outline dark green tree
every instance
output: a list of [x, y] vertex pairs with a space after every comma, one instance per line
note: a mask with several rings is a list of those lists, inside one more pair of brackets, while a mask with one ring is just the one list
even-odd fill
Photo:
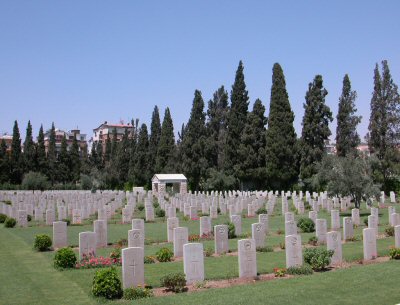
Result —
[[46, 175], [48, 171], [47, 167], [46, 152], [44, 140], [44, 136], [43, 125], [41, 125], [38, 136], [37, 140], [36, 151], [36, 161], [37, 159], [36, 166], [37, 166], [36, 171]]
[[357, 96], [356, 91], [352, 91], [349, 77], [346, 73], [343, 80], [343, 86], [342, 93], [339, 99], [339, 107], [337, 117], [336, 142], [337, 155], [340, 157], [345, 157], [349, 155], [357, 155], [357, 147], [360, 142], [360, 138], [357, 132], [357, 126], [361, 121], [361, 117], [355, 115], [357, 110], [355, 106], [355, 100]]
[[70, 170], [72, 181], [73, 182], [80, 180], [81, 166], [80, 149], [75, 133], [74, 135], [71, 147], [69, 151], [70, 166]]
[[14, 122], [12, 141], [11, 145], [10, 166], [10, 182], [14, 184], [20, 184], [22, 180], [23, 170], [22, 166], [23, 164], [21, 156], [21, 141], [20, 134], [17, 121]]
[[125, 132], [118, 146], [117, 153], [117, 162], [116, 166], [118, 170], [118, 178], [121, 184], [127, 182], [128, 180], [129, 167], [130, 153], [129, 132], [128, 129], [125, 129]]
[[139, 131], [138, 138], [138, 142], [136, 148], [136, 163], [134, 169], [134, 184], [140, 186], [148, 185], [149, 183], [150, 177], [148, 169], [149, 151], [149, 141], [148, 132], [146, 124], [142, 124]]
[[323, 86], [323, 80], [321, 75], [316, 75], [312, 83], [310, 83], [305, 98], [306, 101], [303, 106], [305, 110], [302, 122], [301, 150], [300, 171], [300, 175], [304, 182], [307, 183], [307, 179], [310, 178], [317, 173], [317, 163], [321, 162], [322, 158], [326, 153], [324, 148], [326, 142], [331, 134], [329, 127], [329, 123], [333, 120], [331, 110], [325, 103], [325, 98], [328, 92]]
[[385, 191], [391, 190], [390, 182], [395, 179], [394, 175], [398, 173], [398, 165], [400, 160], [398, 148], [400, 141], [400, 99], [397, 86], [393, 81], [387, 61], [385, 59], [382, 63], [382, 76], [377, 63], [374, 72], [374, 89], [371, 101], [371, 110], [369, 126], [369, 133], [367, 137], [368, 142], [371, 153], [379, 159], [380, 165], [375, 170], [375, 177], [377, 177], [378, 182], [382, 182]]
[[135, 168], [137, 161], [136, 150], [138, 138], [139, 121], [138, 119], [134, 120], [136, 121], [132, 120], [132, 123], [133, 129], [130, 141], [130, 147], [129, 151], [130, 151], [128, 178], [129, 176], [129, 182], [133, 184], [135, 180]]
[[276, 190], [288, 189], [296, 182], [298, 175], [298, 169], [296, 157], [296, 146], [297, 136], [293, 125], [294, 119], [294, 114], [291, 108], [287, 91], [285, 77], [281, 66], [276, 62], [273, 67], [270, 105], [268, 121], [268, 128], [266, 132], [266, 144], [265, 148], [266, 168], [266, 176], [269, 188]]
[[104, 164], [106, 164], [110, 162], [112, 153], [112, 147], [111, 140], [109, 136], [109, 134], [108, 133], [105, 141], [105, 145], [104, 160]]
[[7, 152], [7, 147], [6, 143], [4, 139], [2, 139], [0, 145], [0, 183], [4, 183], [9, 181], [10, 168], [9, 163], [9, 156]]
[[161, 134], [158, 148], [157, 152], [156, 165], [156, 173], [171, 173], [175, 171], [175, 139], [174, 132], [173, 123], [169, 108], [167, 107], [165, 111], [164, 117], [161, 130]]
[[205, 121], [204, 102], [200, 90], [195, 90], [194, 98], [190, 117], [185, 130], [185, 136], [182, 143], [182, 151], [181, 149], [183, 164], [183, 172], [187, 175], [188, 179], [189, 188], [193, 190], [199, 190], [200, 183], [201, 179], [205, 176], [207, 168], [207, 161], [205, 157], [206, 132]]
[[57, 174], [57, 163], [56, 142], [56, 136], [54, 123], [52, 123], [52, 126], [50, 131], [48, 148], [47, 153], [47, 164], [48, 176], [52, 185], [56, 182]]
[[149, 144], [149, 171], [151, 174], [155, 174], [156, 163], [157, 151], [160, 139], [161, 133], [161, 125], [159, 113], [159, 110], [157, 106], [155, 106], [153, 111], [150, 130], [151, 134], [150, 133]]
[[248, 109], [248, 92], [246, 88], [243, 71], [244, 69], [242, 62], [240, 60], [236, 74], [234, 83], [232, 87], [231, 96], [231, 104], [227, 119], [227, 131], [225, 149], [225, 169], [227, 173], [231, 174], [233, 173], [237, 178], [238, 174], [237, 171], [239, 166], [242, 161], [237, 153], [240, 144], [242, 133], [246, 125]]
[[26, 135], [23, 147], [23, 149], [24, 172], [34, 171], [36, 166], [36, 156], [35, 145], [33, 141], [32, 131], [32, 127], [30, 121], [28, 121], [26, 132]]
[[61, 143], [61, 145], [60, 152], [58, 158], [58, 180], [64, 183], [66, 183], [70, 181], [71, 173], [70, 169], [71, 165], [70, 164], [70, 160], [68, 150], [67, 139], [65, 135], [65, 133]]

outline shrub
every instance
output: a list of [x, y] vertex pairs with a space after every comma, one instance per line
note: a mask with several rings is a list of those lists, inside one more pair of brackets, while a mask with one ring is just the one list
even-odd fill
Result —
[[126, 238], [122, 238], [117, 241], [117, 245], [120, 247], [128, 245], [128, 240]]
[[159, 208], [160, 205], [159, 204], [157, 199], [155, 199], [153, 203], [153, 206], [155, 209]]
[[92, 292], [94, 296], [103, 297], [107, 299], [114, 299], [121, 298], [123, 294], [121, 282], [114, 267], [109, 268], [96, 271], [93, 281], [92, 288]]
[[121, 250], [120, 248], [116, 248], [110, 253], [109, 257], [113, 259], [120, 259], [121, 257]]
[[301, 218], [298, 220], [297, 227], [299, 228], [305, 233], [310, 233], [315, 231], [315, 224], [312, 219], [308, 218]]
[[123, 291], [123, 299], [128, 300], [132, 300], [144, 298], [149, 298], [154, 296], [153, 292], [151, 289], [144, 287], [145, 288], [139, 287], [131, 287], [133, 288], [128, 288]]
[[279, 235], [282, 235], [284, 233], [283, 230], [279, 229], [275, 232]]
[[169, 262], [171, 261], [173, 256], [173, 252], [169, 249], [167, 248], [162, 248], [156, 252], [156, 256], [158, 261], [161, 262]]
[[27, 220], [29, 223], [32, 219], [32, 216], [28, 214], [27, 216]]
[[396, 248], [392, 247], [389, 252], [389, 255], [391, 259], [396, 259], [396, 260], [400, 259], [400, 248]]
[[70, 222], [71, 224], [70, 219], [62, 219], [62, 221], [67, 223], [67, 226], [70, 226]]
[[137, 208], [139, 211], [143, 211], [144, 209], [144, 205], [143, 204], [139, 204], [138, 206], [137, 204]]
[[186, 281], [184, 273], [179, 272], [179, 273], [170, 274], [165, 276], [161, 278], [161, 286], [168, 288], [166, 289], [177, 293], [182, 292], [185, 290]]
[[3, 214], [0, 214], [0, 223], [4, 223], [7, 218], [7, 215]]
[[188, 216], [183, 216], [183, 221], [189, 221], [190, 219], [190, 217]]
[[144, 263], [147, 264], [151, 264], [155, 263], [156, 260], [154, 256], [145, 256], [144, 259]]
[[287, 271], [285, 268], [275, 268], [273, 269], [275, 276], [276, 277], [284, 277]]
[[76, 264], [77, 260], [76, 254], [74, 252], [71, 248], [67, 247], [58, 250], [55, 255], [54, 260], [54, 264], [55, 268], [67, 269], [68, 268], [74, 268]]
[[281, 250], [285, 250], [285, 244], [286, 243], [282, 242], [278, 245], [280, 246]]
[[212, 247], [206, 247], [204, 250], [204, 255], [207, 257], [211, 257], [213, 255], [214, 251]]
[[156, 216], [159, 217], [165, 217], [165, 211], [160, 208], [157, 208], [155, 212]]
[[109, 267], [115, 265], [120, 266], [122, 262], [122, 259], [120, 258], [102, 257], [104, 256], [96, 257], [93, 252], [88, 254], [90, 255], [83, 254], [83, 256], [80, 262], [75, 265], [76, 270], [77, 269], [83, 269], [100, 268]]
[[5, 227], [8, 228], [14, 228], [16, 224], [16, 220], [13, 218], [11, 218], [7, 217], [4, 223]]
[[363, 221], [363, 223], [366, 225], [364, 226], [368, 226], [368, 218], [364, 218]]
[[234, 223], [230, 222], [226, 223], [228, 226], [228, 239], [232, 239], [236, 238], [235, 230], [235, 226]]
[[313, 272], [313, 270], [311, 266], [307, 264], [304, 264], [304, 265], [296, 267], [289, 267], [287, 270], [287, 274], [294, 275], [311, 275]]
[[188, 241], [191, 242], [196, 242], [200, 240], [200, 235], [196, 234], [190, 234], [188, 237]]
[[41, 251], [41, 252], [49, 250], [52, 245], [52, 241], [50, 237], [48, 235], [42, 234], [38, 234], [40, 235], [36, 235], [34, 241], [34, 247], [37, 251]]
[[394, 227], [388, 227], [386, 228], [385, 229], [385, 235], [389, 237], [392, 236], [394, 236]]
[[22, 188], [28, 190], [42, 190], [48, 189], [49, 185], [49, 184], [48, 180], [46, 176], [38, 172], [34, 172], [30, 171], [29, 173], [25, 174], [23, 179], [21, 185]]
[[266, 208], [262, 207], [263, 208], [260, 208], [255, 212], [257, 215], [262, 214], [267, 214], [268, 212]]
[[269, 246], [264, 246], [266, 247], [257, 247], [256, 250], [258, 252], [273, 252], [273, 248]]
[[315, 246], [319, 245], [318, 244], [318, 238], [315, 236], [313, 236], [309, 238], [308, 243], [309, 244]]
[[314, 271], [323, 270], [329, 265], [334, 252], [333, 250], [328, 250], [320, 248], [306, 248], [304, 252], [304, 261], [310, 265]]

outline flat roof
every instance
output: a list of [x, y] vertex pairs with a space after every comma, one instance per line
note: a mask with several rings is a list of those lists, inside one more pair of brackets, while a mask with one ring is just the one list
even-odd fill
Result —
[[152, 179], [153, 182], [153, 180], [164, 181], [172, 181], [170, 182], [177, 181], [187, 181], [187, 178], [182, 174], [155, 174]]

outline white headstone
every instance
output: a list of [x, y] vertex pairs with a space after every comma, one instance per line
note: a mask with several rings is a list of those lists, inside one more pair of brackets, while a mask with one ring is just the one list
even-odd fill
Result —
[[173, 241], [174, 247], [174, 256], [177, 257], [182, 257], [183, 255], [183, 245], [187, 243], [188, 243], [188, 228], [186, 227], [178, 227], [174, 229], [174, 237]]
[[189, 285], [196, 282], [200, 282], [204, 281], [204, 264], [203, 243], [186, 243], [183, 247], [183, 251], [184, 271], [187, 285]]
[[58, 222], [53, 222], [53, 247], [56, 248], [68, 247], [67, 236], [67, 223], [62, 221], [56, 221]]
[[79, 235], [79, 259], [82, 259], [84, 255], [89, 256], [95, 256], [96, 254], [96, 233], [92, 232], [80, 232]]
[[215, 254], [220, 254], [228, 252], [229, 248], [228, 237], [228, 226], [226, 225], [215, 225], [214, 228], [215, 249]]
[[286, 266], [287, 268], [292, 267], [301, 266], [303, 263], [301, 240], [301, 236], [299, 235], [290, 235], [285, 237], [285, 241], [286, 261]]
[[255, 241], [252, 239], [243, 239], [238, 241], [238, 251], [239, 273], [239, 277], [242, 278], [255, 277], [257, 274], [257, 269], [256, 252]]
[[129, 247], [122, 250], [122, 280], [124, 289], [129, 288], [140, 286], [144, 286], [144, 249], [140, 247]]
[[331, 259], [331, 264], [333, 265], [340, 264], [342, 261], [342, 250], [341, 237], [340, 232], [336, 231], [332, 231], [327, 233], [327, 249], [332, 251], [333, 249], [334, 253]]
[[374, 228], [365, 228], [367, 229], [363, 229], [363, 244], [364, 256], [364, 260], [371, 260], [377, 258], [376, 236], [376, 232]]

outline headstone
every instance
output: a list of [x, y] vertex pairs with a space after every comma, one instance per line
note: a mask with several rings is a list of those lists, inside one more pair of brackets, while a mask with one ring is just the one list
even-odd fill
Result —
[[177, 217], [167, 218], [167, 238], [168, 242], [173, 242], [173, 233], [175, 228], [179, 227], [179, 220]]
[[337, 210], [331, 210], [331, 229], [334, 230], [339, 230], [340, 228], [340, 220], [339, 211]]
[[269, 230], [269, 218], [268, 214], [259, 214], [259, 222], [263, 224], [263, 228], [266, 235], [268, 234]]
[[342, 261], [342, 250], [341, 237], [340, 232], [336, 231], [332, 231], [327, 233], [327, 249], [332, 251], [333, 249], [334, 253], [331, 259], [331, 264], [333, 265], [340, 264]]
[[292, 212], [287, 212], [284, 214], [285, 218], [285, 222], [292, 221], [294, 221], [295, 220], [294, 215]]
[[262, 223], [253, 223], [252, 226], [252, 239], [254, 239], [256, 249], [265, 247], [265, 231]]
[[196, 282], [200, 282], [204, 281], [204, 264], [203, 243], [186, 243], [183, 247], [183, 251], [184, 271], [187, 285], [189, 285]]
[[257, 274], [256, 250], [254, 239], [243, 239], [238, 241], [238, 251], [239, 273], [239, 277], [244, 278], [255, 277]]
[[26, 227], [28, 226], [27, 215], [27, 211], [25, 210], [18, 210], [17, 222], [19, 227]]
[[326, 243], [327, 226], [327, 222], [326, 219], [317, 219], [316, 222], [316, 237], [318, 238], [318, 242], [319, 244], [323, 244]]
[[139, 229], [143, 231], [143, 234], [145, 234], [145, 229], [144, 220], [142, 219], [132, 219], [132, 229]]
[[394, 227], [398, 225], [400, 225], [400, 214], [398, 213], [392, 213], [390, 216], [390, 225]]
[[228, 236], [228, 226], [226, 225], [215, 225], [214, 228], [215, 249], [215, 253], [218, 254], [227, 253], [229, 249]]
[[140, 247], [129, 247], [122, 250], [122, 280], [124, 289], [129, 288], [140, 286], [144, 286], [144, 249]]
[[217, 206], [212, 206], [214, 205], [210, 206], [210, 217], [213, 219], [217, 219], [218, 217], [218, 210]]
[[154, 210], [153, 206], [146, 206], [145, 209], [145, 215], [146, 221], [154, 221]]
[[131, 222], [132, 212], [131, 208], [123, 208], [122, 211], [122, 223], [129, 223]]
[[198, 219], [198, 215], [197, 206], [191, 206], [190, 209], [190, 219], [195, 220], [197, 220]]
[[55, 220], [55, 214], [54, 210], [50, 209], [49, 209], [47, 210], [46, 211], [46, 225], [52, 225], [52, 224]]
[[371, 260], [377, 258], [376, 236], [376, 232], [374, 228], [366, 228], [364, 229], [363, 230], [363, 242], [364, 260]]
[[96, 234], [96, 247], [98, 248], [107, 247], [108, 240], [107, 233], [107, 221], [103, 220], [96, 220], [93, 222], [94, 226], [94, 231]]
[[242, 233], [242, 226], [241, 215], [232, 215], [231, 217], [231, 221], [235, 226], [235, 234], [236, 236], [240, 236]]
[[67, 223], [62, 221], [56, 221], [58, 222], [53, 222], [53, 247], [56, 248], [61, 248], [66, 247], [68, 246], [67, 237]]
[[43, 221], [43, 214], [41, 208], [38, 207], [34, 209], [35, 221]]
[[352, 209], [352, 220], [354, 225], [359, 226], [360, 224], [360, 216], [359, 209]]
[[317, 217], [317, 212], [315, 211], [309, 211], [309, 219], [311, 219], [314, 223], [315, 225]]
[[371, 215], [375, 216], [376, 218], [376, 223], [378, 227], [379, 224], [379, 208], [371, 207]]
[[173, 241], [174, 247], [174, 256], [177, 257], [182, 257], [183, 255], [183, 245], [187, 243], [188, 243], [188, 228], [186, 227], [178, 227], [174, 229], [174, 236]]
[[201, 217], [200, 218], [200, 236], [207, 235], [209, 235], [212, 231], [211, 222], [211, 218], [208, 216], [203, 216]]
[[96, 254], [96, 233], [92, 232], [80, 232], [79, 235], [79, 259], [82, 259], [84, 255], [89, 256], [93, 255], [94, 257]]
[[73, 209], [72, 214], [72, 223], [75, 224], [81, 224], [82, 220], [81, 222], [81, 211], [78, 209]]
[[98, 220], [107, 220], [106, 208], [104, 207], [102, 207], [98, 209]]
[[346, 241], [352, 239], [354, 236], [354, 229], [353, 222], [351, 217], [344, 217], [343, 220], [343, 237], [344, 241]]
[[378, 235], [378, 221], [376, 216], [374, 215], [369, 215], [368, 218], [368, 228], [371, 228], [375, 230], [375, 235]]
[[292, 235], [296, 235], [297, 233], [297, 225], [295, 221], [286, 221], [285, 224], [285, 236]]
[[142, 230], [138, 229], [133, 229], [128, 231], [128, 247], [139, 247], [144, 248], [144, 235]]
[[296, 234], [297, 235], [290, 235], [285, 237], [285, 241], [286, 261], [286, 268], [293, 267], [297, 267], [302, 265], [303, 263], [302, 251], [301, 244], [301, 236]]
[[395, 235], [394, 233], [395, 237], [395, 246], [396, 248], [400, 248], [400, 225], [398, 225], [394, 227]]

